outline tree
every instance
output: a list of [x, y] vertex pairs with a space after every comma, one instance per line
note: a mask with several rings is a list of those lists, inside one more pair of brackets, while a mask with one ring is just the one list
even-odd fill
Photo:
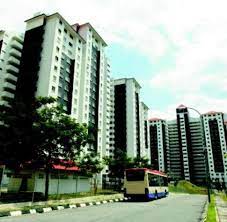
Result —
[[140, 156], [133, 158], [132, 162], [132, 166], [136, 168], [150, 168], [149, 159], [146, 157], [138, 157]]
[[133, 166], [132, 159], [127, 156], [126, 152], [121, 150], [122, 149], [116, 149], [114, 158], [105, 157], [104, 159], [106, 164], [109, 166], [109, 172], [110, 170], [109, 176], [110, 178], [114, 178], [116, 182], [117, 189], [120, 189], [122, 184], [121, 184], [124, 177], [124, 173], [125, 169], [130, 168]]
[[2, 160], [8, 165], [13, 168], [12, 164], [19, 167], [28, 163], [34, 168], [44, 167], [46, 175], [45, 190], [45, 198], [48, 199], [49, 181], [49, 177], [50, 171], [54, 163], [59, 163], [59, 159], [64, 159], [66, 164], [68, 160], [75, 160], [75, 156], [79, 155], [88, 140], [87, 127], [84, 125], [77, 123], [76, 120], [65, 114], [61, 106], [57, 105], [55, 99], [46, 97], [42, 97], [35, 100], [30, 104], [26, 104], [20, 101], [12, 101], [9, 106], [5, 105], [0, 107], [0, 122], [2, 123], [0, 127], [0, 147], [2, 151], [0, 158]]
[[37, 114], [36, 110], [42, 106], [56, 101], [52, 98], [41, 98], [28, 105], [19, 100], [12, 100], [8, 101], [8, 104], [0, 105], [0, 150], [1, 148], [0, 157], [0, 161], [12, 169], [19, 169], [21, 165], [31, 160], [33, 149], [32, 128], [33, 120], [37, 118]]
[[81, 124], [77, 123], [75, 119], [71, 118], [69, 115], [65, 114], [61, 106], [51, 104], [53, 105], [46, 105], [37, 110], [37, 118], [33, 123], [33, 139], [35, 146], [32, 160], [36, 165], [36, 163], [44, 165], [45, 175], [46, 173], [45, 190], [45, 199], [49, 198], [48, 197], [49, 183], [49, 177], [50, 171], [54, 163], [59, 163], [59, 159], [63, 159], [65, 164], [71, 160], [75, 159], [76, 156], [79, 156], [82, 151], [88, 140], [87, 128], [86, 125]]
[[102, 162], [102, 161], [99, 156], [96, 152], [91, 152], [81, 156], [83, 157], [79, 159], [78, 164], [80, 170], [83, 175], [89, 176], [93, 178], [93, 184], [94, 194], [98, 193], [97, 192], [98, 178], [98, 174], [103, 170], [104, 166], [104, 165]]

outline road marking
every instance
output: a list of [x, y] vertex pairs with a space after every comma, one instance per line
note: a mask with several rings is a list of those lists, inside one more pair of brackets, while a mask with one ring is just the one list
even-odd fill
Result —
[[65, 208], [62, 206], [57, 206], [58, 211], [59, 210], [63, 210]]
[[30, 214], [36, 214], [37, 213], [35, 209], [31, 209], [29, 210]]
[[48, 208], [43, 208], [43, 212], [46, 213], [47, 212], [51, 212], [52, 210], [52, 208], [50, 207], [46, 207]]
[[10, 214], [12, 216], [18, 216], [22, 215], [22, 212], [20, 211], [11, 211]]

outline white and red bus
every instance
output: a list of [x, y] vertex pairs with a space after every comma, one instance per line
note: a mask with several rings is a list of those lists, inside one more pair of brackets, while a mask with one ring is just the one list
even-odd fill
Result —
[[168, 194], [168, 184], [167, 175], [162, 172], [145, 168], [131, 168], [125, 170], [124, 183], [124, 196], [133, 198], [140, 197], [147, 199], [145, 200], [155, 199], [163, 197], [166, 197]]

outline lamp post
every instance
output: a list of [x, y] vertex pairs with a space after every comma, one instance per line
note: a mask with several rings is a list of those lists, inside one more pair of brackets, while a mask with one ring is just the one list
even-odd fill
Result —
[[202, 124], [202, 129], [204, 136], [205, 148], [204, 146], [204, 151], [203, 155], [204, 154], [205, 161], [206, 177], [207, 192], [208, 196], [208, 200], [209, 204], [211, 200], [210, 193], [210, 179], [209, 168], [208, 157], [207, 148], [206, 141], [205, 132], [205, 128], [203, 123], [202, 114], [197, 110], [193, 108], [189, 107], [187, 107], [187, 108], [192, 110], [198, 113], [200, 117]]

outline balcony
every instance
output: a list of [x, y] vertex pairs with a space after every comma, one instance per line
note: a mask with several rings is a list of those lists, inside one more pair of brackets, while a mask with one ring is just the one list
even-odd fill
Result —
[[6, 91], [5, 90], [2, 94], [2, 98], [14, 98], [14, 94], [12, 93], [10, 93]]
[[11, 49], [10, 49], [9, 53], [10, 55], [15, 57], [19, 59], [21, 56], [21, 52], [14, 48], [13, 48]]
[[16, 58], [12, 56], [10, 56], [8, 62], [8, 64], [13, 64], [11, 65], [19, 66], [20, 64], [20, 60], [19, 60]]
[[11, 44], [12, 48], [17, 49], [15, 50], [21, 51], [22, 49], [22, 44], [17, 41], [18, 40], [13, 40]]
[[13, 36], [13, 40], [14, 40], [22, 44], [23, 44], [23, 42], [22, 38], [21, 38], [18, 36]]
[[8, 82], [4, 82], [3, 87], [4, 88], [8, 88], [14, 90], [16, 89], [16, 85], [13, 84]]
[[20, 70], [12, 65], [7, 65], [6, 68], [6, 72], [13, 74], [16, 74], [17, 75], [19, 71]]
[[16, 82], [17, 81], [17, 77], [13, 75], [12, 75], [9, 73], [7, 73], [5, 78], [6, 82], [8, 79], [10, 83], [10, 80], [12, 80]]

